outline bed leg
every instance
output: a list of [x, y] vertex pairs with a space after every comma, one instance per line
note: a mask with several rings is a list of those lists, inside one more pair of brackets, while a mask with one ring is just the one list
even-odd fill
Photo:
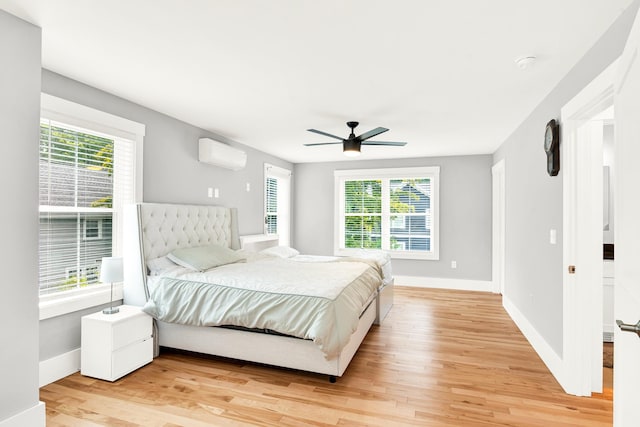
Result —
[[337, 377], [332, 375], [330, 375], [329, 378], [330, 383], [336, 383], [337, 379]]

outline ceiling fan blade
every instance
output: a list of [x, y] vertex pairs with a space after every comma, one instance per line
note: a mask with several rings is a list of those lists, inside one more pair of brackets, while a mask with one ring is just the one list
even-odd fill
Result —
[[311, 146], [328, 145], [339, 144], [343, 144], [343, 142], [327, 142], [325, 143], [314, 143], [302, 144], [305, 146]]
[[357, 137], [358, 140], [363, 141], [380, 134], [389, 130], [389, 129], [383, 127], [379, 127], [364, 133]]
[[400, 142], [382, 141], [366, 141], [361, 143], [363, 144], [361, 145], [378, 145], [385, 146], [383, 145], [390, 146], [404, 146], [408, 143], [404, 142]]
[[307, 129], [307, 131], [322, 135], [337, 139], [343, 142], [344, 138], [337, 136], [321, 131], [314, 129]]

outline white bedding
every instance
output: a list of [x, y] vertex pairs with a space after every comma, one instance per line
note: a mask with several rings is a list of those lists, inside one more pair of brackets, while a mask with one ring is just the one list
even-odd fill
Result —
[[[383, 284], [391, 283], [393, 278], [391, 265], [391, 256], [386, 252], [381, 250], [363, 249], [362, 250], [354, 251], [351, 258], [369, 260], [374, 262], [379, 269], [382, 276]], [[302, 262], [332, 262], [337, 260], [344, 259], [343, 257], [312, 255], [299, 255], [292, 256], [290, 259]]]
[[203, 272], [197, 272], [178, 266], [165, 268], [157, 279], [148, 281], [150, 298], [143, 310], [161, 321], [201, 326], [215, 326], [230, 325], [271, 330], [284, 334], [313, 340], [329, 359], [338, 355], [357, 327], [360, 315], [375, 296], [382, 281], [379, 270], [372, 262], [340, 259], [309, 262], [293, 259], [268, 256], [253, 256], [246, 262], [225, 265]]

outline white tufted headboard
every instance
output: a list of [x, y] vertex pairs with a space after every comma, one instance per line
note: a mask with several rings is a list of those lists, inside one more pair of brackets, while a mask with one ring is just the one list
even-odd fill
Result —
[[124, 267], [125, 271], [124, 304], [141, 306], [148, 300], [148, 293], [146, 282], [147, 272], [146, 261], [163, 256], [178, 248], [192, 247], [216, 244], [235, 249], [240, 249], [236, 209], [214, 206], [148, 203], [125, 206], [125, 224]]

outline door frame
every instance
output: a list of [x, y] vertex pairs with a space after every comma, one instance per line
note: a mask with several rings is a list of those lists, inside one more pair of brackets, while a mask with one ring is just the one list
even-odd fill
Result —
[[[595, 116], [613, 105], [614, 82], [618, 61], [616, 60], [561, 109], [562, 138], [561, 143], [561, 159], [563, 172], [563, 338], [562, 375], [558, 380], [567, 393], [586, 397], [602, 389], [602, 227], [602, 140], [595, 137], [590, 126], [585, 126]], [[568, 273], [570, 264], [576, 267], [575, 274]]]
[[506, 226], [505, 222], [506, 214], [505, 192], [506, 188], [505, 167], [505, 159], [501, 159], [492, 166], [492, 272], [493, 292], [499, 293], [505, 296], [505, 246]]

